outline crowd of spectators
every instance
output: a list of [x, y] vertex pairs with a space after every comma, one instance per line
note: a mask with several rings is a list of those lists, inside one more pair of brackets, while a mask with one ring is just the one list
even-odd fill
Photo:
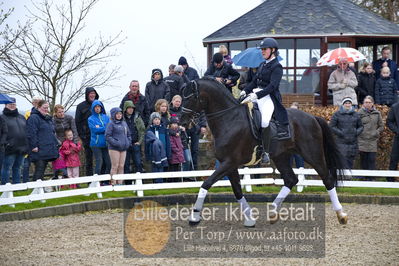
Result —
[[[187, 171], [198, 169], [198, 154], [200, 134], [207, 134], [207, 125], [204, 113], [199, 118], [199, 122], [188, 128], [181, 126], [182, 110], [182, 91], [188, 82], [199, 78], [198, 72], [189, 66], [185, 57], [180, 57], [177, 65], [171, 64], [169, 68], [169, 75], [164, 78], [160, 68], [152, 69], [151, 78], [141, 94], [139, 80], [132, 80], [129, 85], [129, 90], [121, 100], [119, 107], [112, 108], [108, 117], [104, 104], [94, 87], [85, 88], [85, 100], [77, 105], [75, 117], [66, 114], [63, 105], [56, 104], [51, 116], [48, 102], [36, 96], [32, 100], [33, 108], [22, 116], [18, 111], [15, 99], [4, 107], [3, 113], [0, 117], [0, 148], [1, 184], [9, 182], [16, 183], [29, 181], [29, 166], [34, 165], [33, 180], [43, 179], [47, 165], [51, 161], [55, 178], [77, 178], [81, 172], [86, 176], [105, 174], [117, 174], [141, 172]], [[333, 90], [333, 101], [340, 109], [332, 115], [330, 126], [336, 137], [336, 142], [346, 161], [348, 168], [352, 168], [356, 156], [360, 154], [361, 169], [376, 170], [377, 143], [384, 126], [380, 112], [375, 109], [374, 104], [383, 104], [391, 107], [387, 120], [387, 125], [395, 134], [390, 163], [390, 170], [396, 170], [399, 159], [399, 104], [397, 100], [399, 80], [396, 63], [390, 59], [390, 48], [383, 48], [382, 58], [370, 64], [364, 63], [357, 77], [345, 58], [341, 59], [336, 70], [332, 72], [328, 82], [329, 89]], [[221, 46], [204, 75], [213, 77], [224, 85], [230, 92], [234, 86], [241, 90], [251, 81], [257, 69], [248, 69], [240, 74], [233, 66], [226, 47]], [[303, 167], [304, 163], [302, 157], [295, 155], [296, 164]], [[144, 164], [145, 160], [151, 165], [151, 169], [145, 169]], [[81, 164], [79, 153], [85, 158]], [[154, 182], [164, 182], [161, 177]], [[123, 184], [119, 180], [112, 185]]]

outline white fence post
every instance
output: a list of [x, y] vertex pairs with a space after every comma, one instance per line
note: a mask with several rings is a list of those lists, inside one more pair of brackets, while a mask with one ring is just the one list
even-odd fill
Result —
[[[4, 191], [0, 197], [1, 198], [11, 198], [15, 197], [13, 195], [13, 191]], [[9, 206], [13, 208], [15, 208], [15, 204], [10, 204]], [[11, 183], [6, 183], [6, 186], [11, 186]]]
[[[101, 186], [100, 181], [94, 181], [90, 183], [88, 188], [99, 188]], [[97, 195], [98, 198], [103, 198], [102, 193], [100, 192], [98, 192]], [[91, 194], [86, 194], [86, 196], [88, 196]]]
[[[305, 175], [303, 174], [298, 174], [298, 184], [301, 184], [305, 179]], [[304, 187], [303, 185], [297, 185], [297, 192], [302, 192]], [[298, 169], [302, 170], [305, 168], [301, 167]]]
[[[137, 196], [139, 197], [143, 197], [144, 195], [144, 194], [143, 190], [137, 190]], [[136, 179], [136, 185], [140, 186], [144, 183], [142, 183], [142, 179]], [[137, 173], [138, 177], [140, 174], [141, 173]]]
[[[245, 185], [245, 188], [246, 192], [252, 192], [252, 186], [250, 185]], [[244, 174], [243, 179], [244, 180], [251, 180], [251, 175], [249, 174]], [[246, 167], [245, 166], [244, 170], [248, 170], [250, 168]]]
[[[39, 194], [44, 194], [44, 190], [43, 186], [35, 188], [34, 188], [30, 195], [34, 195], [36, 194], [41, 195]], [[40, 179], [39, 178], [36, 182], [40, 184], [41, 182], [42, 184], [42, 180]], [[46, 200], [42, 200], [39, 202], [44, 203], [46, 202]]]

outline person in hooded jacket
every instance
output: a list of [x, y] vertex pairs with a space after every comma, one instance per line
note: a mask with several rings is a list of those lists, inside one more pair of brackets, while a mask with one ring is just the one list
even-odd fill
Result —
[[93, 101], [99, 99], [99, 95], [93, 87], [87, 87], [85, 91], [85, 100], [77, 105], [75, 116], [75, 122], [77, 130], [79, 136], [82, 141], [83, 146], [85, 155], [85, 172], [86, 176], [93, 176], [93, 155], [92, 150], [90, 146], [91, 134], [88, 123], [88, 119], [92, 114], [91, 108]]
[[178, 61], [178, 65], [179, 65], [183, 66], [184, 70], [184, 75], [189, 79], [187, 80], [191, 81], [199, 79], [199, 76], [197, 70], [189, 66], [187, 60], [184, 56], [181, 56]]
[[150, 112], [154, 112], [155, 108], [155, 104], [158, 99], [165, 99], [169, 101], [170, 99], [170, 89], [166, 82], [163, 79], [163, 75], [161, 70], [159, 69], [153, 69], [152, 72], [151, 77], [151, 81], [146, 84], [145, 93], [145, 95], [148, 107], [150, 111]]
[[8, 130], [6, 141], [4, 163], [1, 170], [1, 184], [7, 184], [9, 179], [11, 168], [12, 170], [12, 176], [13, 184], [20, 183], [20, 168], [24, 158], [24, 155], [27, 154], [28, 146], [26, 134], [26, 121], [23, 115], [19, 114], [16, 103], [15, 98], [11, 98], [13, 102], [5, 105], [1, 118], [7, 126]]
[[125, 101], [123, 111], [125, 120], [129, 128], [131, 137], [131, 145], [128, 149], [126, 153], [126, 158], [124, 168], [124, 173], [131, 173], [133, 172], [131, 168], [130, 161], [133, 160], [136, 172], [143, 172], [142, 160], [141, 155], [141, 146], [144, 141], [145, 129], [145, 125], [141, 117], [136, 111], [135, 106], [132, 101]]
[[370, 96], [374, 98], [374, 94], [376, 78], [375, 77], [375, 72], [373, 69], [372, 64], [365, 62], [360, 70], [358, 77], [358, 86], [355, 88], [357, 92], [358, 96], [358, 102], [362, 104], [366, 96]]
[[43, 178], [46, 167], [48, 162], [56, 160], [60, 154], [58, 149], [59, 143], [56, 137], [54, 124], [52, 118], [49, 114], [49, 106], [48, 101], [42, 100], [38, 102], [37, 108], [33, 109], [26, 125], [26, 133], [28, 141], [28, 150], [30, 161], [34, 163], [35, 169], [33, 176], [33, 181]]
[[[124, 168], [126, 156], [126, 152], [131, 146], [132, 141], [130, 132], [129, 128], [127, 124], [123, 119], [123, 115], [122, 111], [119, 107], [111, 108], [111, 120], [106, 129], [105, 133], [105, 137], [108, 144], [109, 155], [111, 159], [111, 176], [117, 174], [124, 174]], [[121, 184], [124, 182], [121, 180], [117, 180], [116, 184]], [[115, 185], [115, 181], [116, 180], [112, 180], [112, 184]]]
[[[157, 112], [153, 112], [150, 116], [150, 122], [151, 124], [148, 128], [146, 132], [146, 143], [145, 148], [146, 156], [147, 160], [153, 160], [151, 154], [152, 150], [151, 143], [147, 141], [147, 133], [150, 131], [162, 142], [165, 152], [167, 159], [170, 158], [171, 153], [170, 142], [167, 128], [161, 124], [161, 118], [159, 113]], [[160, 161], [159, 163], [156, 159], [155, 161], [157, 166], [159, 166]], [[167, 168], [163, 170], [167, 171]]]
[[204, 76], [208, 76], [213, 77], [218, 81], [225, 85], [226, 88], [231, 92], [232, 92], [232, 87], [236, 85], [238, 80], [240, 76], [239, 72], [237, 71], [229, 64], [223, 59], [223, 55], [220, 53], [215, 53], [212, 60], [211, 64], [208, 68], [204, 75]]
[[[91, 148], [95, 158], [95, 174], [99, 175], [101, 174], [109, 174], [111, 165], [106, 142], [105, 135], [105, 131], [109, 122], [109, 117], [105, 113], [105, 109], [101, 101], [97, 100], [94, 100], [91, 106], [91, 111], [92, 115], [88, 119], [88, 123], [90, 131], [90, 148]], [[104, 162], [105, 166], [105, 172], [103, 173], [101, 171]]]
[[338, 148], [346, 159], [347, 167], [352, 170], [354, 160], [358, 152], [358, 137], [362, 132], [364, 128], [362, 122], [358, 113], [354, 109], [353, 104], [353, 100], [350, 98], [344, 98], [340, 107], [338, 111], [334, 113], [332, 117], [330, 122], [330, 126], [332, 130], [336, 136], [336, 141]]
[[132, 80], [129, 87], [130, 91], [124, 96], [119, 107], [124, 110], [124, 103], [129, 100], [132, 101], [135, 106], [135, 113], [136, 113], [141, 116], [142, 119], [146, 127], [148, 124], [150, 114], [148, 104], [145, 96], [141, 94], [139, 81], [135, 80]]

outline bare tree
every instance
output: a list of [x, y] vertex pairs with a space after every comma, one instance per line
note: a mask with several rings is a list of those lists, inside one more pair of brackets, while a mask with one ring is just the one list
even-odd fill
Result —
[[399, 0], [351, 0], [358, 5], [370, 10], [371, 11], [393, 22], [398, 23], [399, 23]]
[[0, 74], [0, 90], [7, 93], [19, 95], [30, 101], [34, 95], [40, 95], [50, 102], [51, 111], [56, 103], [63, 104], [67, 111], [85, 92], [85, 87], [89, 86], [98, 87], [110, 85], [112, 81], [118, 78], [119, 67], [110, 67], [109, 63], [112, 57], [116, 56], [115, 47], [122, 42], [121, 32], [111, 37], [105, 38], [100, 35], [93, 39], [81, 39], [85, 25], [84, 21], [98, 0], [85, 0], [81, 1], [67, 0], [57, 1], [55, 5], [51, 0], [44, 0], [39, 4], [33, 3], [33, 10], [28, 9], [30, 19], [26, 28], [9, 50], [4, 53], [4, 57], [1, 61]]

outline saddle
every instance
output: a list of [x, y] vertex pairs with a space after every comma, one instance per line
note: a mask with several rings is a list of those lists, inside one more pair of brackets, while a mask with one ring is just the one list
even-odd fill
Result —
[[[262, 134], [261, 121], [262, 123], [261, 114], [257, 103], [249, 102], [248, 101], [247, 106], [248, 106], [247, 111], [248, 120], [250, 124], [250, 126], [251, 132], [255, 139], [259, 141], [261, 143], [262, 141], [261, 132]], [[273, 116], [269, 124], [271, 131], [271, 140], [276, 139], [277, 139], [277, 128], [275, 120]]]

